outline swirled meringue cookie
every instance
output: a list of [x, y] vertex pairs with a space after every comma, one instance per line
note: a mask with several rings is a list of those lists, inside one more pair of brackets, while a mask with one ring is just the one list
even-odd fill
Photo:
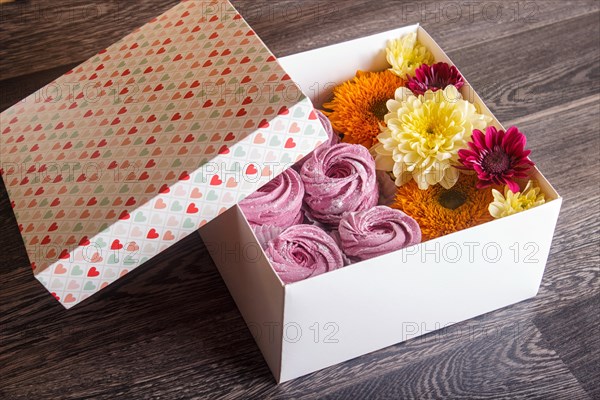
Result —
[[417, 222], [406, 214], [399, 210], [392, 209], [386, 206], [378, 206], [365, 211], [346, 213], [341, 220], [338, 231], [340, 245], [345, 254], [352, 259], [362, 261], [402, 249], [421, 242], [421, 231]]
[[287, 228], [296, 224], [302, 223], [304, 219], [304, 214], [302, 210], [302, 203], [305, 192], [303, 183], [298, 173], [289, 167], [288, 169], [241, 202], [239, 205], [247, 219], [253, 225], [270, 225], [283, 228]]
[[306, 161], [301, 170], [301, 176], [306, 190], [305, 203], [308, 211], [314, 220], [331, 227], [336, 227], [345, 212], [351, 212], [360, 211], [377, 206], [379, 194], [374, 159], [364, 146], [341, 143], [328, 147], [321, 147], [314, 151], [310, 158]]
[[268, 243], [265, 252], [275, 270], [283, 282], [287, 284], [299, 281], [331, 271], [344, 267], [343, 255], [333, 238], [320, 228], [312, 225], [296, 225], [287, 229], [276, 238]]

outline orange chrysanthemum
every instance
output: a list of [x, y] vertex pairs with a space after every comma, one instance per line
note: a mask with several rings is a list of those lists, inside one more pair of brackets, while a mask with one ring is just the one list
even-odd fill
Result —
[[404, 185], [398, 189], [395, 201], [392, 207], [401, 210], [416, 220], [421, 228], [423, 241], [430, 240], [494, 220], [488, 212], [489, 204], [494, 200], [491, 189], [480, 190], [476, 188], [478, 180], [476, 175], [461, 174], [458, 183], [450, 189], [445, 189], [440, 185], [431, 186], [426, 190], [419, 189], [417, 184], [414, 180]]
[[377, 143], [377, 136], [380, 132], [380, 124], [384, 124], [384, 117], [389, 112], [386, 105], [387, 101], [394, 98], [395, 91], [405, 84], [404, 80], [389, 71], [377, 72], [368, 72], [358, 71], [355, 78], [340, 85], [333, 90], [333, 101], [324, 104], [325, 113], [329, 118], [334, 129], [344, 135], [342, 140], [347, 143], [360, 144], [368, 148]]

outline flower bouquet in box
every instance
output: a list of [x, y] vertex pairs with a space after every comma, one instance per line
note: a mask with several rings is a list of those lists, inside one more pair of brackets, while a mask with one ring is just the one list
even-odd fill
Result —
[[529, 176], [534, 163], [530, 160], [525, 135], [514, 126], [505, 131], [491, 125], [493, 118], [484, 114], [461, 94], [466, 82], [455, 67], [443, 62], [436, 62], [429, 50], [417, 41], [417, 34], [411, 33], [388, 43], [386, 52], [389, 69], [382, 71], [358, 71], [354, 78], [336, 87], [329, 102], [325, 103], [319, 117], [330, 138], [309, 156], [243, 201], [240, 206], [276, 271], [284, 283], [291, 283], [411, 246], [535, 207], [545, 202], [544, 196]]

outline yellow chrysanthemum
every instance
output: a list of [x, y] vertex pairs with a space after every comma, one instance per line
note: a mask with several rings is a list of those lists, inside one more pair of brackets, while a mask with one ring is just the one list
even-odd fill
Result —
[[489, 206], [489, 211], [492, 216], [497, 219], [505, 217], [545, 204], [545, 196], [533, 181], [529, 181], [525, 189], [521, 192], [514, 193], [507, 187], [505, 188], [504, 195], [495, 189], [492, 190], [494, 201]]
[[388, 101], [387, 106], [390, 112], [385, 118], [386, 126], [378, 137], [379, 143], [373, 148], [378, 170], [391, 171], [396, 178], [396, 185], [400, 186], [414, 179], [422, 190], [439, 183], [446, 189], [450, 188], [458, 181], [459, 173], [455, 166], [458, 161], [458, 151], [466, 147], [474, 129], [484, 130], [491, 121], [491, 117], [479, 113], [474, 105], [463, 99], [459, 92], [452, 84], [440, 92], [427, 91], [425, 95], [415, 96], [409, 89], [401, 88], [396, 91], [395, 100]]
[[389, 41], [386, 51], [388, 63], [392, 66], [391, 71], [405, 80], [409, 76], [415, 76], [415, 70], [423, 64], [433, 64], [434, 58], [427, 48], [418, 42], [416, 33], [410, 33], [398, 39]]
[[404, 85], [404, 81], [389, 71], [377, 72], [368, 72], [358, 71], [356, 77], [336, 87], [333, 92], [333, 98], [331, 102], [324, 104], [324, 108], [332, 111], [324, 111], [330, 120], [334, 129], [343, 134], [343, 141], [348, 143], [357, 144], [370, 148], [377, 142], [377, 136], [380, 132], [380, 125], [388, 111], [386, 105], [387, 101], [393, 97], [396, 89]]
[[426, 190], [420, 190], [414, 181], [398, 188], [395, 200], [391, 207], [402, 211], [417, 221], [421, 229], [423, 241], [430, 240], [494, 220], [486, 210], [493, 198], [490, 190], [480, 190], [475, 187], [478, 180], [476, 175], [460, 174], [459, 180], [453, 188], [448, 190], [443, 188], [439, 185], [433, 186]]

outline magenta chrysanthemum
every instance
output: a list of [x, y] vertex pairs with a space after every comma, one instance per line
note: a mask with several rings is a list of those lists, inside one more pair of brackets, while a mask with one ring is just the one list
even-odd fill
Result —
[[494, 127], [488, 127], [485, 134], [479, 130], [473, 130], [472, 141], [468, 143], [469, 149], [462, 149], [458, 151], [459, 161], [463, 166], [459, 169], [473, 170], [477, 173], [479, 180], [477, 187], [481, 189], [494, 185], [507, 185], [515, 194], [521, 190], [515, 179], [527, 177], [527, 172], [535, 165], [528, 157], [531, 151], [525, 150], [526, 138], [516, 127], [511, 127], [505, 132]]
[[407, 83], [407, 87], [416, 95], [422, 95], [428, 90], [436, 91], [438, 90], [442, 90], [449, 85], [453, 85], [459, 90], [464, 84], [464, 80], [457, 68], [446, 63], [442, 62], [431, 65], [424, 64], [415, 70], [415, 76], [410, 78]]

